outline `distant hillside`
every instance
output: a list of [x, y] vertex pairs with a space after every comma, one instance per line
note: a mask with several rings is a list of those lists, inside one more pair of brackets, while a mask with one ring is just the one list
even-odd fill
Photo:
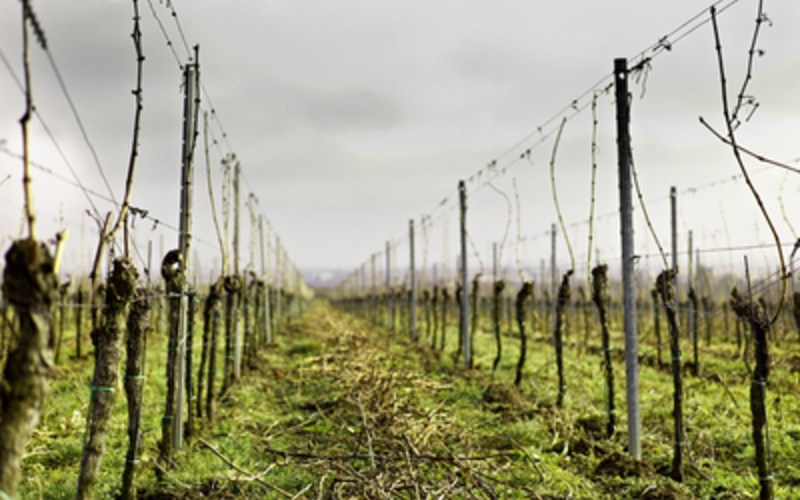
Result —
[[331, 268], [322, 268], [320, 269], [306, 269], [301, 271], [303, 278], [308, 286], [315, 289], [328, 289], [333, 288], [339, 284], [347, 275], [351, 271]]

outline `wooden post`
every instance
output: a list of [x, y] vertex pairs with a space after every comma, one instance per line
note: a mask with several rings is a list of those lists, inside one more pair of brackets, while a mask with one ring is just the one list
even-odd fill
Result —
[[631, 456], [637, 459], [641, 458], [640, 428], [641, 424], [639, 399], [638, 346], [636, 327], [636, 317], [633, 234], [630, 147], [629, 124], [630, 116], [629, 101], [627, 59], [619, 58], [614, 61], [615, 88], [620, 204], [622, 257], [625, 349], [626, 365], [626, 388], [628, 423], [628, 450]]

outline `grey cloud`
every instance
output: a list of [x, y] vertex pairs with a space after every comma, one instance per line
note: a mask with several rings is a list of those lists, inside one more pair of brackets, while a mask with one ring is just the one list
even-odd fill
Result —
[[319, 89], [318, 91], [308, 91], [296, 96], [298, 113], [307, 126], [328, 133], [351, 133], [384, 131], [401, 126], [405, 119], [405, 113], [400, 105], [388, 97], [372, 90], [362, 89], [330, 90]]

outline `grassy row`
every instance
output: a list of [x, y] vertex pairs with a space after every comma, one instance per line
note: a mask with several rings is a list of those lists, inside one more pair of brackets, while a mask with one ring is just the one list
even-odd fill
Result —
[[[515, 456], [473, 468], [476, 475], [487, 471], [504, 498], [529, 498], [525, 488], [557, 498], [641, 498], [674, 486], [657, 472], [668, 467], [671, 454], [671, 380], [668, 373], [643, 363], [640, 376], [644, 462], [656, 472], [624, 472], [625, 414], [620, 414], [620, 433], [609, 440], [601, 439], [594, 430], [603, 419], [606, 405], [599, 357], [574, 346], [565, 350], [568, 379], [567, 398], [563, 410], [552, 406], [558, 391], [552, 349], [542, 332], [534, 332], [521, 393], [516, 396], [511, 384], [519, 348], [511, 332], [504, 339], [504, 358], [494, 380], [488, 374], [494, 354], [494, 336], [481, 332], [475, 340], [476, 370], [466, 373], [452, 353], [456, 348], [456, 329], [448, 330], [448, 344], [443, 353], [431, 351], [424, 338], [415, 346], [400, 332], [391, 333], [319, 303], [295, 321], [275, 345], [266, 349], [222, 402], [215, 422], [199, 423], [199, 436], [216, 446], [222, 454], [252, 473], [266, 472], [261, 480], [293, 494], [305, 489], [308, 499], [333, 487], [337, 466], [345, 476], [352, 469], [366, 475], [371, 469], [370, 461], [361, 459], [334, 466], [326, 460], [302, 460], [277, 456], [264, 450], [310, 451], [318, 455], [364, 453], [364, 423], [352, 401], [354, 393], [378, 397], [355, 388], [344, 372], [332, 372], [329, 366], [371, 366], [374, 373], [415, 374], [426, 383], [398, 381], [392, 389], [398, 401], [409, 407], [408, 415], [438, 415], [436, 432], [419, 416], [403, 421], [401, 429], [413, 439], [423, 426], [429, 433], [426, 452], [464, 456], [502, 452]], [[749, 377], [745, 364], [735, 356], [735, 346], [722, 344], [702, 348], [703, 375], [687, 379], [687, 433], [690, 442], [686, 485], [675, 490], [701, 498], [752, 498], [757, 485], [750, 434]], [[156, 456], [165, 391], [166, 337], [159, 331], [149, 336], [146, 373], [143, 456], [139, 484], [146, 496], [157, 498], [281, 498], [274, 490], [250, 478], [243, 478], [197, 442], [191, 442], [178, 455], [170, 477], [158, 484], [152, 464]], [[73, 498], [89, 397], [92, 360], [63, 357], [44, 416], [24, 462], [23, 498]], [[770, 433], [776, 476], [776, 498], [795, 498], [800, 490], [800, 405], [797, 349], [790, 343], [774, 350], [774, 377], [769, 389]], [[120, 482], [126, 444], [125, 392], [118, 388], [117, 408], [102, 469], [98, 498], [114, 498]], [[419, 466], [418, 477], [431, 485], [461, 476], [451, 466]], [[617, 394], [624, 395], [624, 367], [617, 363]], [[375, 352], [376, 362], [352, 359], [365, 352]], [[614, 331], [613, 344], [622, 350], [621, 332]], [[68, 332], [65, 353], [70, 355], [72, 343]], [[616, 404], [624, 409], [624, 396]]]

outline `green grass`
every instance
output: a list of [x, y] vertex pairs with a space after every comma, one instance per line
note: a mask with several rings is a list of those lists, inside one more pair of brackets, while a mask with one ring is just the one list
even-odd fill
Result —
[[[598, 420], [605, 425], [606, 409], [604, 382], [599, 355], [585, 353], [579, 346], [583, 338], [582, 322], [577, 316], [565, 350], [567, 389], [564, 408], [556, 408], [557, 381], [553, 351], [547, 332], [530, 332], [528, 358], [520, 391], [522, 403], [486, 401], [485, 392], [492, 386], [508, 388], [513, 381], [519, 349], [515, 331], [503, 337], [503, 359], [494, 378], [490, 372], [495, 353], [495, 336], [482, 330], [476, 335], [474, 372], [463, 370], [461, 359], [452, 355], [457, 346], [456, 328], [450, 327], [444, 352], [432, 351], [422, 323], [420, 343], [412, 344], [405, 333], [391, 332], [318, 303], [283, 330], [275, 345], [263, 349], [254, 365], [218, 405], [214, 422], [198, 421], [197, 435], [212, 444], [228, 459], [271, 484], [294, 495], [310, 485], [304, 496], [315, 499], [321, 483], [325, 489], [345, 474], [373, 475], [369, 459], [360, 458], [340, 463], [275, 456], [267, 448], [321, 455], [367, 453], [364, 420], [357, 404], [359, 394], [373, 398], [360, 401], [375, 431], [375, 448], [385, 454], [397, 453], [408, 439], [421, 454], [471, 456], [503, 454], [503, 458], [482, 460], [460, 468], [448, 463], [420, 463], [415, 470], [422, 484], [448, 483], [456, 478], [469, 485], [469, 472], [484, 474], [500, 498], [531, 498], [528, 488], [545, 498], [639, 499], [672, 482], [660, 473], [668, 469], [672, 455], [672, 380], [668, 371], [640, 365], [643, 461], [657, 473], [630, 477], [603, 476], [595, 471], [609, 452], [624, 452], [626, 444], [625, 372], [620, 360], [615, 363], [616, 403], [619, 421], [616, 435], [605, 441], [585, 430]], [[745, 364], [734, 355], [730, 343], [701, 348], [702, 377], [685, 377], [688, 449], [685, 484], [676, 491], [691, 492], [697, 498], [757, 498], [757, 482], [750, 429], [749, 378]], [[72, 359], [74, 332], [66, 332], [62, 357], [42, 421], [24, 459], [21, 498], [67, 499], [74, 496], [89, 397], [92, 358]], [[197, 442], [189, 442], [177, 455], [171, 476], [158, 483], [152, 463], [156, 459], [165, 394], [166, 337], [158, 331], [148, 337], [141, 471], [136, 482], [147, 496], [157, 493], [163, 498], [283, 498], [268, 487], [243, 477]], [[772, 348], [774, 367], [769, 393], [770, 435], [777, 499], [800, 498], [800, 376], [786, 361], [800, 352], [798, 343], [782, 341]], [[127, 443], [127, 411], [123, 390], [118, 387], [115, 414], [102, 467], [97, 498], [117, 498]], [[646, 328], [641, 334], [640, 352], [654, 350], [654, 336]], [[624, 348], [621, 331], [612, 331], [612, 343], [618, 350]], [[199, 352], [201, 325], [195, 334], [195, 353]], [[395, 420], [383, 423], [381, 415]]]

